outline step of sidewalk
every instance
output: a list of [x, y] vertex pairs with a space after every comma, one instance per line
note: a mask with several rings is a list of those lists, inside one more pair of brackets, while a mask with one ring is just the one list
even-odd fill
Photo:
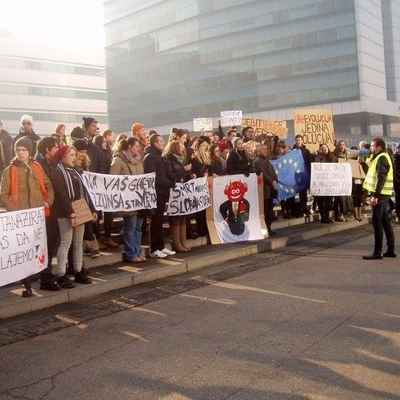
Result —
[[0, 320], [12, 317], [58, 305], [92, 297], [120, 289], [162, 279], [173, 276], [190, 272], [217, 265], [224, 262], [275, 249], [321, 236], [369, 223], [369, 219], [365, 218], [360, 222], [352, 220], [345, 222], [325, 225], [319, 223], [317, 214], [309, 217], [274, 221], [272, 228], [278, 234], [263, 240], [230, 244], [208, 245], [207, 238], [203, 237], [189, 241], [193, 251], [186, 253], [181, 253], [162, 259], [155, 259], [149, 258], [146, 262], [139, 264], [132, 264], [121, 261], [121, 247], [104, 252], [102, 256], [95, 259], [85, 258], [85, 263], [89, 271], [94, 283], [89, 285], [78, 284], [72, 289], [64, 289], [56, 292], [40, 291], [38, 282], [32, 282], [34, 296], [29, 298], [22, 298], [19, 282], [0, 288]]

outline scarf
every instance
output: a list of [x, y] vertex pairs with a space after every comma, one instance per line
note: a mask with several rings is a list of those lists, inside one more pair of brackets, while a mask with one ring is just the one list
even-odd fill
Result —
[[69, 198], [72, 202], [75, 198], [75, 192], [73, 184], [72, 176], [75, 176], [78, 183], [80, 192], [81, 198], [85, 198], [87, 202], [88, 200], [84, 187], [83, 181], [81, 176], [75, 168], [67, 166], [61, 162], [57, 164], [57, 166], [61, 171], [63, 175], [66, 184]]

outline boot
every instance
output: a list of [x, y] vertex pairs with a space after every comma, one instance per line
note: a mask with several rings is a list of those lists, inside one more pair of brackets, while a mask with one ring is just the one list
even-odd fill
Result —
[[394, 246], [392, 245], [388, 245], [387, 251], [384, 254], [383, 252], [383, 257], [394, 258], [398, 257], [397, 256], [397, 255], [394, 250]]
[[191, 251], [191, 248], [187, 245], [186, 240], [186, 221], [183, 225], [182, 223], [179, 227], [180, 241], [180, 242], [183, 248], [184, 248], [188, 251]]
[[362, 207], [360, 207], [362, 206], [358, 207], [358, 220], [361, 222], [363, 219], [362, 211]]
[[56, 278], [50, 273], [44, 273], [40, 275], [40, 289], [43, 290], [53, 291], [57, 291], [61, 289], [60, 285], [56, 282]]
[[32, 290], [31, 287], [31, 283], [29, 279], [30, 278], [23, 278], [25, 279], [21, 280], [22, 286], [22, 297], [29, 297], [33, 296]]
[[182, 245], [180, 241], [180, 226], [178, 225], [171, 225], [170, 229], [171, 229], [172, 246], [173, 250], [177, 251], [178, 252], [187, 252], [188, 250], [184, 247]]
[[382, 250], [378, 248], [374, 247], [374, 251], [373, 253], [369, 255], [363, 256], [363, 259], [368, 260], [372, 260], [383, 259], [383, 257]]
[[75, 283], [90, 284], [92, 283], [92, 279], [88, 276], [86, 269], [83, 268], [83, 266], [80, 272], [75, 273], [75, 277], [74, 279]]

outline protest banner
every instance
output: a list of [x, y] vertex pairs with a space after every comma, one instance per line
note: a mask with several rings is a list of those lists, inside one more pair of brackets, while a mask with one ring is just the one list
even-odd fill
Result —
[[99, 174], [83, 171], [83, 181], [86, 188], [96, 209], [108, 212], [127, 211], [131, 211], [156, 208], [155, 173], [144, 174], [140, 175], [113, 175]]
[[242, 111], [236, 110], [232, 110], [230, 111], [223, 111], [220, 113], [221, 119], [221, 126], [224, 127], [229, 127], [234, 126], [238, 127], [241, 126], [242, 116]]
[[212, 131], [213, 129], [213, 125], [212, 118], [194, 118], [193, 121], [193, 129], [195, 132], [208, 131]]
[[295, 135], [302, 135], [304, 144], [310, 152], [314, 152], [318, 150], [321, 143], [326, 143], [331, 151], [333, 151], [335, 146], [334, 147], [335, 138], [332, 114], [331, 110], [294, 110], [294, 129]]
[[252, 173], [249, 177], [242, 175], [230, 175], [213, 178], [212, 189], [212, 218], [216, 236], [214, 233], [211, 224], [210, 215], [209, 211], [207, 220], [210, 233], [210, 239], [213, 244], [222, 243], [232, 243], [251, 240], [259, 240], [264, 238], [260, 219], [263, 214], [259, 201], [259, 185], [256, 174]]
[[288, 128], [286, 128], [286, 121], [276, 121], [263, 119], [242, 118], [241, 123], [242, 128], [247, 127], [252, 127], [254, 131], [254, 137], [261, 136], [270, 137], [277, 136], [282, 139], [286, 139], [288, 135]]
[[352, 191], [352, 178], [351, 167], [349, 163], [346, 162], [342, 163], [311, 163], [311, 170], [310, 194], [314, 196], [350, 196]]
[[185, 183], [176, 183], [174, 187], [170, 189], [170, 195], [167, 209], [167, 213], [169, 216], [188, 215], [205, 209], [211, 205], [211, 200], [210, 198], [207, 177], [193, 179]]
[[47, 241], [44, 208], [43, 207], [35, 208], [4, 213], [0, 213], [0, 287], [23, 279], [39, 272], [47, 267], [48, 260], [47, 251]]

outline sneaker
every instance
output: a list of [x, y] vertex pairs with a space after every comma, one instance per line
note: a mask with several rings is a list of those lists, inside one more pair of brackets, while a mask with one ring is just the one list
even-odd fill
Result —
[[75, 284], [65, 275], [57, 278], [57, 282], [60, 286], [62, 288], [74, 288], [75, 286]]
[[170, 250], [166, 248], [165, 248], [161, 250], [161, 252], [167, 255], [174, 255], [177, 253], [174, 251]]
[[159, 259], [167, 257], [167, 254], [159, 250], [157, 250], [155, 251], [150, 253], [149, 256], [152, 258], [161, 258]]

